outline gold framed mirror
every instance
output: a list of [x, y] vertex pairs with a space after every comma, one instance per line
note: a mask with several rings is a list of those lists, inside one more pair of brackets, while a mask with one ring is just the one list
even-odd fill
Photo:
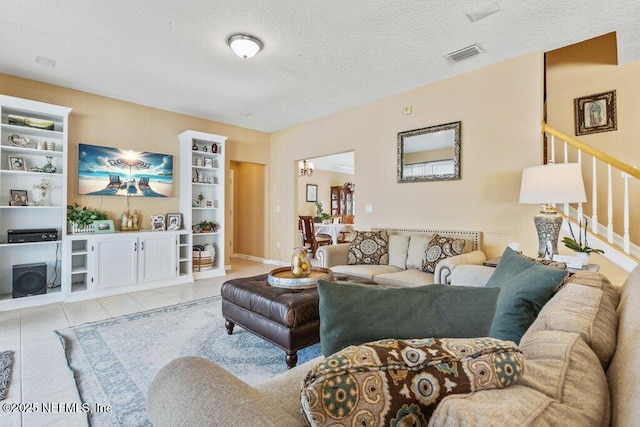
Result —
[[461, 139], [461, 121], [451, 123], [422, 128], [398, 133], [397, 144], [397, 182], [401, 183], [414, 182], [453, 180], [461, 179], [460, 169]]

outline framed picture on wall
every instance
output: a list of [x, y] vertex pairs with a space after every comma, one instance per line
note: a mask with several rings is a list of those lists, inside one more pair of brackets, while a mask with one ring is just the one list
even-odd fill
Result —
[[313, 184], [307, 184], [306, 187], [306, 201], [309, 202], [316, 202], [318, 201], [317, 196], [317, 185]]
[[617, 130], [616, 91], [605, 92], [574, 99], [575, 125], [575, 132], [576, 136]]

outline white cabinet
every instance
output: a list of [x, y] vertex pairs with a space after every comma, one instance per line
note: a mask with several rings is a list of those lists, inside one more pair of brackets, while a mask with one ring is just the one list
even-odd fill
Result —
[[[210, 244], [215, 252], [212, 268], [208, 266], [204, 269], [193, 268], [193, 275], [194, 279], [223, 275], [225, 274], [225, 190], [226, 165], [225, 156], [226, 151], [225, 142], [228, 137], [189, 130], [179, 134], [180, 152], [180, 209], [183, 214], [186, 230], [192, 230], [192, 244], [202, 246]], [[207, 230], [200, 225], [204, 221], [213, 222], [219, 227], [215, 230]], [[187, 247], [185, 253], [189, 260], [188, 264], [193, 265], [191, 249]]]
[[177, 274], [176, 264], [177, 258], [176, 254], [177, 248], [176, 235], [156, 234], [139, 239], [139, 281], [143, 282], [175, 278]]
[[102, 288], [114, 286], [120, 286], [133, 284], [137, 282], [137, 254], [138, 238], [134, 236], [118, 235], [117, 237], [111, 238], [107, 237], [101, 238], [95, 238], [94, 242], [95, 272], [94, 283], [97, 288]]
[[[68, 121], [70, 108], [7, 96], [0, 95], [0, 309], [8, 309], [60, 300], [62, 296], [61, 287], [65, 286], [61, 270], [62, 244], [66, 231]], [[47, 293], [12, 299], [13, 277], [13, 265], [45, 262], [47, 271]], [[42, 242], [8, 243], [8, 230], [40, 229], [55, 229], [58, 235], [57, 240]], [[47, 187], [43, 193], [39, 187]]]

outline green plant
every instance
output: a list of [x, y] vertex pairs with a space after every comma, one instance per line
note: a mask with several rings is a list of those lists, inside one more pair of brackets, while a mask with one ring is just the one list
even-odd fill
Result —
[[331, 220], [331, 215], [327, 213], [321, 213], [320, 216], [321, 220], [325, 221], [326, 220]]
[[[570, 249], [576, 252], [586, 253], [588, 254], [593, 253], [597, 253], [602, 254], [605, 252], [600, 249], [595, 249], [588, 246], [587, 237], [588, 231], [588, 221], [586, 217], [584, 217], [584, 230], [582, 224], [582, 220], [579, 221], [578, 240], [575, 236], [571, 225], [571, 222], [567, 220], [569, 226], [571, 237], [564, 237], [562, 241], [565, 246]], [[584, 246], [583, 243], [583, 238], [584, 240]]]
[[90, 224], [95, 220], [106, 220], [107, 216], [106, 212], [95, 209], [88, 209], [86, 206], [80, 209], [78, 203], [73, 203], [73, 205], [67, 205], [67, 219], [68, 223], [73, 224], [77, 224], [78, 227], [83, 228]]
[[219, 226], [220, 225], [215, 222], [206, 220], [204, 220], [199, 223], [198, 224], [201, 230], [207, 230], [209, 229], [215, 232], [216, 231], [218, 230]]
[[317, 217], [322, 217], [323, 211], [323, 207], [322, 203], [318, 202], [315, 202], [316, 210]]

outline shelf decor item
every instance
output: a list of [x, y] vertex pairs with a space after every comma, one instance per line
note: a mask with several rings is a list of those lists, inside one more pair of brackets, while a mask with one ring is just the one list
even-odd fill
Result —
[[163, 215], [152, 215], [151, 218], [151, 225], [152, 231], [164, 231], [165, 229], [165, 219]]
[[57, 169], [52, 163], [53, 157], [51, 156], [46, 156], [47, 162], [42, 168], [42, 171], [46, 173], [56, 173]]
[[182, 214], [180, 213], [168, 213], [167, 216], [166, 221], [168, 225], [166, 230], [177, 230], [181, 229], [182, 221]]
[[46, 195], [47, 190], [55, 188], [55, 186], [48, 180], [44, 178], [42, 178], [41, 183], [37, 185], [34, 184], [33, 187], [35, 189], [39, 189], [40, 191], [40, 198], [38, 202], [37, 203], [38, 206], [49, 206], [49, 204]]
[[28, 204], [28, 195], [26, 190], [10, 190], [10, 206], [27, 206]]
[[12, 125], [23, 126], [31, 127], [46, 130], [54, 130], [54, 122], [49, 120], [45, 120], [34, 118], [21, 116], [13, 114], [8, 114], [8, 124]]
[[106, 212], [95, 209], [88, 209], [86, 206], [81, 209], [77, 203], [67, 206], [67, 221], [71, 226], [72, 233], [81, 233], [94, 232], [92, 223], [96, 220], [106, 220], [107, 216]]
[[12, 145], [19, 147], [25, 148], [29, 146], [30, 142], [30, 140], [28, 137], [19, 135], [17, 134], [13, 134], [8, 137], [8, 138]]
[[9, 169], [17, 171], [18, 170], [25, 171], [27, 170], [26, 165], [25, 159], [22, 157], [13, 156], [9, 155], [8, 157]]

